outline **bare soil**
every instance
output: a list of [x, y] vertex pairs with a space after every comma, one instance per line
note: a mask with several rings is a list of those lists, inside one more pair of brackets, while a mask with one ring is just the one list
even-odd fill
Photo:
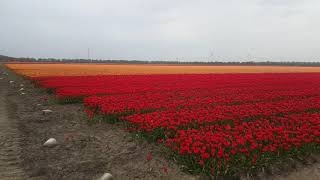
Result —
[[[211, 179], [203, 177], [195, 176], [182, 171], [180, 166], [172, 160], [167, 159], [161, 152], [161, 147], [134, 137], [121, 126], [116, 124], [100, 123], [93, 125], [88, 125], [82, 104], [60, 105], [50, 100], [55, 98], [35, 86], [31, 82], [20, 77], [0, 65], [0, 108], [0, 179], [89, 179], [97, 179], [105, 172], [111, 173], [116, 179]], [[244, 175], [240, 179], [320, 179], [320, 161], [319, 156], [312, 156], [302, 160], [294, 160], [284, 165], [272, 167], [252, 177]], [[44, 147], [43, 143], [50, 138], [55, 138], [60, 143], [53, 148]], [[41, 113], [45, 108], [54, 111], [49, 114]], [[148, 154], [152, 154], [152, 160], [147, 159]], [[49, 102], [43, 98], [49, 96]], [[9, 75], [1, 75], [5, 71]], [[8, 83], [11, 79], [15, 83]], [[22, 87], [24, 90], [19, 91]]]
[[19, 133], [18, 125], [17, 121], [13, 120], [9, 117], [10, 112], [8, 110], [11, 106], [11, 102], [7, 98], [8, 90], [5, 86], [8, 84], [0, 82], [0, 179], [22, 179], [26, 177], [25, 173], [22, 167], [21, 159], [19, 156], [21, 149], [19, 142], [21, 141]]

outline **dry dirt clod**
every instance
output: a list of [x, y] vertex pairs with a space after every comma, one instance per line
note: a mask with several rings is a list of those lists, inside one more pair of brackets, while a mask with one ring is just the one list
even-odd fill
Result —
[[22, 92], [21, 95], [25, 95], [27, 93]]
[[58, 143], [56, 140], [57, 139], [52, 138], [49, 138], [43, 145], [43, 146], [48, 147], [53, 147], [59, 144]]
[[52, 113], [53, 111], [49, 109], [45, 109], [47, 110], [42, 110], [42, 111], [44, 115]]
[[99, 180], [114, 180], [113, 176], [109, 173], [105, 173]]
[[24, 87], [24, 85], [22, 84], [20, 84], [20, 87]]

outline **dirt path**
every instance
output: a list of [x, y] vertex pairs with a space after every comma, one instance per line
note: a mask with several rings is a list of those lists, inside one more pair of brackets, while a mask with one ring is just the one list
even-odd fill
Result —
[[8, 93], [7, 90], [9, 89], [5, 87], [9, 84], [2, 79], [0, 82], [0, 148], [0, 179], [2, 180], [25, 179], [26, 177], [24, 170], [21, 168], [20, 149], [21, 151], [19, 144], [20, 140], [20, 136], [16, 119], [9, 118], [8, 110], [7, 105], [8, 107], [7, 97]]

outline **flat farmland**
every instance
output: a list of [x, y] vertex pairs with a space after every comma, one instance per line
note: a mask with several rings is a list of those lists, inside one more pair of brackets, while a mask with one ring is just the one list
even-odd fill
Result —
[[[86, 115], [86, 122], [90, 125], [103, 126], [103, 122], [111, 125], [115, 124], [124, 129], [135, 137], [154, 144], [161, 147], [161, 151], [169, 161], [173, 162], [189, 175], [194, 176], [204, 175], [214, 177], [242, 177], [244, 173], [255, 178], [260, 173], [277, 165], [284, 169], [288, 160], [296, 161], [300, 160], [305, 161], [311, 157], [313, 163], [317, 162], [320, 151], [320, 67], [248, 66], [224, 66], [138, 65], [82, 64], [7, 64], [6, 66], [17, 74], [32, 82], [35, 86], [51, 94], [51, 102], [64, 106], [72, 104], [78, 104]], [[146, 158], [145, 167], [154, 158], [149, 153]]]
[[302, 72], [320, 72], [320, 67], [305, 67], [283, 66], [211, 66], [189, 65], [130, 65], [108, 64], [26, 64], [7, 64], [7, 67], [14, 70], [16, 73], [27, 76], [31, 77], [46, 76], [75, 76], [102, 75], [106, 75], [147, 74], [198, 74], [221, 73], [280, 73], [293, 72], [297, 73]]

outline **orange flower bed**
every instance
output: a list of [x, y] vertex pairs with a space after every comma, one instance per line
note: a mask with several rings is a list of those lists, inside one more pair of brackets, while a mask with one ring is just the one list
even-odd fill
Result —
[[221, 73], [272, 73], [315, 72], [320, 72], [320, 67], [304, 67], [282, 66], [214, 66], [206, 65], [208, 66], [200, 65], [157, 65], [141, 64], [137, 65], [115, 64], [6, 64], [7, 67], [13, 70], [17, 73], [29, 77], [54, 76], [72, 76], [105, 75], [147, 74], [198, 74]]

